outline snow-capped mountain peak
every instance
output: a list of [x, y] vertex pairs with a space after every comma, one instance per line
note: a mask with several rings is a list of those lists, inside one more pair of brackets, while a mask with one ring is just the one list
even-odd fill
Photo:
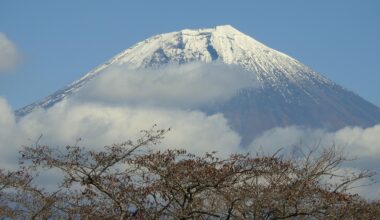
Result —
[[[174, 63], [181, 64], [196, 61], [205, 62], [209, 62], [217, 60], [229, 64], [234, 64], [239, 65], [248, 70], [257, 72], [259, 81], [271, 80], [273, 84], [276, 79], [280, 80], [284, 77], [294, 80], [299, 80], [307, 77], [299, 73], [310, 72], [308, 68], [300, 63], [296, 60], [282, 53], [272, 49], [246, 35], [229, 25], [222, 25], [214, 28], [193, 30], [187, 29], [180, 31], [157, 35], [137, 44], [117, 55], [113, 61], [116, 64], [126, 64], [133, 68], [143, 68], [161, 66], [170, 63]], [[279, 75], [279, 72], [284, 73]]]
[[78, 91], [85, 84], [109, 67], [122, 66], [126, 66], [129, 68], [156, 68], [170, 64], [181, 64], [195, 62], [204, 62], [206, 63], [215, 61], [230, 64], [237, 65], [249, 71], [254, 72], [257, 79], [264, 85], [272, 87], [281, 92], [284, 97], [290, 95], [286, 88], [289, 82], [317, 81], [329, 84], [333, 84], [331, 81], [316, 73], [301, 63], [285, 54], [270, 48], [241, 32], [229, 25], [221, 25], [213, 28], [199, 29], [185, 29], [180, 31], [156, 35], [138, 43], [116, 55], [107, 62], [103, 64], [86, 74], [78, 80], [52, 95], [42, 100], [17, 111], [20, 116], [26, 114], [36, 107], [42, 107], [46, 108]]
[[221, 113], [226, 117], [230, 126], [241, 135], [243, 145], [249, 143], [253, 137], [268, 129], [280, 126], [297, 125], [335, 129], [350, 125], [363, 126], [371, 126], [380, 122], [380, 109], [351, 92], [343, 88], [307, 67], [298, 61], [285, 54], [270, 48], [229, 25], [223, 25], [205, 29], [190, 29], [157, 35], [136, 44], [120, 53], [105, 63], [86, 74], [78, 80], [40, 101], [36, 102], [15, 112], [20, 117], [27, 114], [37, 108], [48, 108], [61, 101], [72, 97], [90, 81], [99, 75], [107, 73], [106, 69], [120, 66], [135, 69], [143, 69], [148, 68], [152, 70], [171, 64], [182, 64], [194, 62], [210, 63], [214, 61], [239, 66], [251, 72], [262, 85], [255, 88], [248, 88], [236, 91], [236, 95], [225, 102], [202, 106], [202, 110], [208, 114]]
[[220, 60], [228, 64], [232, 64], [243, 57], [250, 51], [253, 53], [257, 50], [262, 50], [265, 46], [251, 38], [238, 31], [229, 25], [226, 25], [208, 29], [198, 29], [194, 30], [186, 29], [181, 31], [168, 33], [155, 36], [137, 44], [131, 48], [126, 50], [118, 56], [119, 62], [128, 64], [135, 67], [147, 67], [169, 63], [182, 63], [194, 61], [210, 62], [216, 60]]

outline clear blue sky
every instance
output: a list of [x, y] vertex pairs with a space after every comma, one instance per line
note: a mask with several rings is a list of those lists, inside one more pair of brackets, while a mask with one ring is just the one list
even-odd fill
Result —
[[46, 0], [34, 1], [0, 0], [0, 31], [16, 44], [23, 56], [23, 63], [14, 71], [0, 75], [0, 95], [6, 98], [12, 106], [16, 109], [46, 96], [59, 89], [108, 59], [137, 42], [156, 34], [189, 28], [212, 27], [221, 24], [229, 24], [260, 41], [297, 59], [345, 87], [357, 93], [380, 107], [380, 71], [378, 67], [380, 62], [380, 0], [358, 0], [320, 0], [316, 1], [294, 0], [237, 1], [209, 1], [203, 0], [181, 1], [164, 0], [160, 1], [115, 1], [76, 0], [56, 1]]

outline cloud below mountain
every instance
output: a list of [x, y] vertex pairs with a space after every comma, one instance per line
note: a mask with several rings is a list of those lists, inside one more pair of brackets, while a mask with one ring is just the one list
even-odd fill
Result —
[[16, 67], [19, 62], [21, 58], [21, 56], [14, 43], [8, 39], [6, 35], [5, 34], [0, 32], [0, 73], [1, 73], [12, 70]]

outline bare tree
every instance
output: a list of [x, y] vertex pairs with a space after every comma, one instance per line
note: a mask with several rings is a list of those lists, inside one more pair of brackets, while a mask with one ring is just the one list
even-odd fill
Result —
[[[153, 198], [160, 198], [155, 200], [157, 205], [164, 209], [163, 216], [174, 219], [207, 219], [211, 217], [222, 219], [270, 219], [307, 218], [325, 218], [341, 215], [348, 212], [338, 213], [349, 207], [357, 207], [364, 202], [359, 196], [348, 194], [349, 186], [362, 179], [369, 178], [374, 174], [368, 171], [359, 172], [348, 175], [338, 175], [339, 164], [347, 160], [332, 147], [318, 152], [311, 150], [300, 159], [292, 157], [287, 159], [275, 155], [267, 156], [233, 155], [229, 159], [221, 160], [208, 153], [203, 157], [197, 157], [182, 151], [174, 151], [170, 150], [142, 156], [137, 162], [148, 168], [151, 173], [159, 177], [155, 184]], [[327, 178], [335, 181], [323, 181]]]
[[22, 166], [21, 169], [12, 172], [0, 170], [0, 216], [9, 218], [42, 219], [50, 218], [57, 215], [53, 215], [59, 210], [54, 210], [54, 204], [58, 202], [59, 196], [58, 197], [59, 190], [54, 192], [45, 192], [43, 188], [32, 185], [33, 177], [28, 169]]
[[67, 191], [65, 199], [67, 204], [61, 209], [66, 211], [71, 216], [80, 215], [78, 216], [93, 217], [97, 216], [123, 219], [135, 216], [137, 212], [144, 209], [146, 200], [145, 192], [150, 186], [139, 182], [143, 181], [144, 172], [136, 167], [133, 162], [140, 152], [140, 148], [155, 145], [160, 141], [168, 130], [153, 129], [142, 131], [142, 137], [135, 142], [129, 141], [123, 143], [105, 147], [103, 151], [98, 152], [93, 150], [89, 151], [83, 148], [76, 146], [67, 146], [63, 152], [62, 149], [53, 149], [47, 146], [27, 147], [22, 151], [23, 159], [31, 161], [33, 168], [44, 167], [42, 168], [56, 169], [64, 173], [64, 177], [61, 187]]

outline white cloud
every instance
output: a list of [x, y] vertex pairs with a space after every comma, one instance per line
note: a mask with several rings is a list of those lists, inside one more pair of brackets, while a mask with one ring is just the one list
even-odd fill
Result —
[[250, 148], [253, 149], [261, 148], [267, 151], [274, 152], [280, 149], [285, 149], [283, 150], [289, 149], [296, 146], [303, 145], [314, 145], [319, 143], [322, 139], [322, 138], [326, 136], [326, 131], [319, 129], [311, 129], [294, 126], [290, 126], [288, 127], [277, 127], [266, 131], [260, 136], [254, 139], [252, 143], [250, 144]]
[[6, 35], [0, 32], [0, 73], [2, 72], [9, 71], [15, 68], [18, 63], [19, 63], [20, 59], [20, 55], [16, 47], [6, 36]]
[[[110, 105], [93, 102], [82, 103], [77, 100], [64, 101], [47, 110], [39, 109], [16, 121], [11, 109], [5, 100], [0, 97], [0, 149], [2, 153], [0, 155], [1, 167], [8, 168], [16, 164], [16, 160], [20, 146], [33, 144], [40, 134], [45, 135], [40, 143], [55, 146], [62, 146], [74, 144], [77, 138], [83, 138], [79, 145], [91, 148], [96, 148], [138, 137], [139, 130], [149, 128], [154, 124], [158, 124], [162, 128], [172, 128], [172, 131], [167, 134], [160, 147], [173, 148], [183, 148], [195, 153], [209, 152], [215, 150], [219, 151], [221, 156], [243, 151], [239, 146], [240, 137], [228, 127], [226, 119], [221, 114], [207, 115], [198, 111], [191, 111], [180, 109], [149, 106]], [[359, 161], [347, 164], [344, 169], [354, 170], [366, 168], [379, 172], [380, 163], [378, 159], [380, 155], [380, 125], [365, 129], [354, 127], [349, 127], [333, 132], [329, 132], [319, 129], [307, 129], [295, 126], [271, 129], [253, 141], [250, 150], [257, 150], [259, 146], [266, 152], [274, 152], [280, 148], [290, 149], [293, 145], [312, 146], [318, 144], [325, 146], [333, 144], [343, 147], [350, 156], [359, 156]], [[355, 191], [370, 198], [378, 197], [380, 193], [380, 186], [376, 184], [368, 188], [360, 188]]]
[[97, 103], [80, 103], [68, 101], [64, 101], [47, 110], [39, 109], [15, 122], [14, 117], [9, 107], [4, 100], [0, 99], [0, 111], [1, 115], [0, 122], [0, 148], [2, 152], [0, 158], [2, 162], [1, 166], [10, 166], [15, 163], [21, 146], [34, 144], [38, 137], [43, 134], [40, 144], [47, 144], [51, 146], [64, 146], [74, 144], [78, 137], [82, 139], [79, 145], [91, 148], [97, 148], [115, 143], [122, 142], [129, 139], [133, 140], [140, 136], [140, 129], [149, 129], [153, 124], [157, 124], [160, 128], [172, 128], [163, 141], [160, 147], [185, 149], [192, 153], [201, 153], [217, 150], [222, 156], [237, 151], [240, 141], [240, 137], [228, 127], [226, 119], [220, 114], [208, 116], [201, 112], [176, 109], [118, 106], [108, 106]]
[[[295, 126], [274, 128], [265, 132], [251, 143], [250, 149], [255, 151], [263, 149], [265, 151], [273, 153], [282, 148], [284, 152], [290, 152], [294, 146], [299, 147], [307, 146], [312, 147], [318, 145], [327, 147], [333, 145], [343, 149], [346, 154], [350, 157], [358, 158], [356, 160], [345, 164], [345, 168], [353, 170], [362, 169], [366, 169], [374, 171], [380, 174], [380, 124], [369, 128], [351, 127], [347, 127], [331, 133], [321, 129], [309, 129]], [[380, 183], [367, 187], [359, 188], [354, 191], [366, 196], [368, 198], [378, 198], [380, 195]], [[380, 181], [378, 174], [375, 178], [378, 181]]]
[[18, 147], [14, 147], [20, 144], [18, 137], [15, 136], [16, 132], [16, 121], [11, 108], [5, 99], [0, 96], [0, 153], [0, 168], [11, 168], [12, 164], [14, 165], [17, 160]]
[[338, 144], [347, 148], [352, 154], [360, 157], [373, 158], [380, 158], [380, 124], [372, 127], [365, 129], [357, 127], [347, 127], [338, 131], [333, 134], [332, 139]]
[[29, 145], [34, 143], [42, 133], [43, 137], [40, 143], [55, 146], [62, 146], [74, 144], [78, 138], [82, 139], [80, 145], [97, 148], [102, 146], [137, 138], [141, 129], [147, 129], [156, 124], [161, 128], [172, 128], [163, 141], [162, 146], [174, 148], [183, 148], [193, 153], [217, 151], [224, 155], [237, 151], [240, 143], [240, 136], [230, 129], [222, 114], [209, 115], [192, 109], [207, 102], [215, 102], [228, 99], [240, 89], [249, 86], [254, 86], [254, 73], [245, 71], [236, 66], [229, 66], [219, 63], [206, 64], [202, 63], [193, 63], [184, 65], [169, 65], [161, 69], [141, 70], [132, 70], [123, 65], [109, 68], [89, 83], [73, 97], [65, 100], [46, 110], [38, 109], [16, 121], [12, 112], [5, 100], [0, 99], [0, 113], [4, 112], [0, 117], [0, 149], [8, 154], [2, 154], [0, 158], [3, 163], [14, 163], [21, 145]]
[[346, 127], [335, 132], [327, 132], [326, 130], [318, 129], [311, 129], [294, 126], [273, 128], [265, 132], [251, 143], [251, 148], [261, 147], [268, 150], [276, 150], [280, 148], [288, 148], [296, 146], [310, 146], [319, 145], [326, 146], [335, 144], [336, 146], [343, 147], [350, 155], [365, 158], [380, 158], [380, 124], [369, 128], [351, 127]]
[[[209, 64], [195, 63], [186, 65], [176, 66], [171, 65], [161, 69], [149, 70], [131, 70], [123, 66], [113, 67], [107, 70], [93, 80], [81, 91], [69, 100], [65, 100], [46, 110], [38, 109], [26, 116], [16, 121], [11, 108], [4, 99], [0, 98], [0, 166], [6, 168], [15, 164], [20, 146], [32, 144], [43, 133], [42, 143], [54, 146], [62, 146], [74, 144], [78, 137], [82, 138], [80, 145], [95, 148], [135, 138], [139, 136], [139, 130], [149, 128], [155, 123], [161, 128], [172, 128], [163, 141], [162, 146], [173, 148], [183, 148], [195, 153], [218, 150], [221, 156], [244, 150], [239, 148], [240, 136], [230, 129], [226, 120], [222, 114], [207, 115], [199, 111], [188, 109], [195, 109], [205, 103], [223, 101], [228, 99], [235, 94], [237, 90], [249, 86], [255, 86], [254, 73], [245, 72], [237, 67], [214, 63]], [[350, 164], [351, 169], [364, 168], [371, 168], [380, 172], [380, 162], [376, 159], [380, 157], [380, 125], [365, 129], [354, 127], [348, 127], [335, 132], [330, 132], [320, 129], [307, 129], [295, 126], [270, 129], [252, 142], [250, 150], [254, 150], [260, 147], [266, 152], [274, 152], [280, 148], [288, 149], [296, 145], [329, 145], [334, 144], [344, 147], [349, 154], [360, 158], [357, 164]], [[375, 186], [370, 189], [374, 192], [380, 192], [380, 187]]]
[[130, 69], [126, 66], [119, 66], [108, 68], [98, 77], [89, 83], [76, 97], [82, 100], [90, 100], [99, 102], [114, 103], [127, 103], [130, 105], [135, 105], [177, 107], [197, 107], [202, 104], [227, 100], [232, 96], [240, 89], [250, 86], [251, 87], [256, 85], [254, 72], [248, 72], [239, 67], [214, 62], [212, 63], [195, 63], [179, 65], [169, 65], [165, 67], [157, 69], [148, 69], [134, 70]]
[[172, 128], [172, 131], [167, 134], [162, 145], [179, 148], [185, 148], [193, 152], [200, 152], [216, 150], [233, 152], [239, 144], [240, 140], [239, 136], [228, 127], [226, 119], [220, 114], [208, 116], [203, 113], [196, 111], [187, 111], [175, 109], [148, 108], [121, 106], [107, 106], [95, 103], [82, 104], [65, 101], [47, 110], [39, 110], [32, 113], [21, 119], [18, 124], [21, 130], [30, 137], [36, 137], [42, 132], [45, 136], [43, 140], [55, 145], [73, 144], [78, 137], [82, 138], [81, 144], [94, 147], [98, 147], [113, 143], [138, 138], [140, 130], [150, 128], [153, 124], [157, 124], [160, 128]]
[[7, 130], [14, 125], [15, 121], [15, 120], [12, 109], [11, 108], [8, 103], [4, 98], [0, 97], [0, 131], [2, 131], [4, 132], [0, 132], [0, 134], [3, 134], [5, 132], [2, 130]]

